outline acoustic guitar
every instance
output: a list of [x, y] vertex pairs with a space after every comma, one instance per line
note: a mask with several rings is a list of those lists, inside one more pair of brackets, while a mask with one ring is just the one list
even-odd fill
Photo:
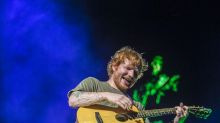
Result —
[[[77, 121], [80, 123], [144, 123], [143, 117], [144, 118], [156, 117], [160, 116], [172, 114], [176, 114], [176, 109], [174, 108], [168, 108], [158, 109], [148, 110], [138, 111], [138, 109], [134, 106], [131, 107], [133, 108], [129, 111], [126, 111], [121, 108], [113, 108], [105, 106], [97, 105], [91, 105], [93, 106], [81, 107], [79, 108], [77, 112]], [[189, 109], [188, 110], [189, 114], [191, 114], [199, 118], [207, 119], [209, 115], [210, 115], [212, 111], [211, 109], [197, 106], [188, 106]]]

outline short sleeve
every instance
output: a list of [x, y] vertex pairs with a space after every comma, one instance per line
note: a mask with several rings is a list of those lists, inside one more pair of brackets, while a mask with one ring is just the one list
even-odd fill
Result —
[[92, 77], [89, 77], [83, 80], [74, 88], [68, 92], [67, 96], [69, 97], [70, 96], [72, 92], [79, 91], [93, 92], [97, 90], [97, 82], [98, 80], [97, 79]]

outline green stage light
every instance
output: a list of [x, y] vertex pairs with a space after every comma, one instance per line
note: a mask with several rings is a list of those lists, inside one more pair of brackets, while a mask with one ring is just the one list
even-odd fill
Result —
[[[133, 99], [139, 102], [145, 107], [146, 107], [149, 101], [149, 97], [154, 97], [155, 101], [156, 104], [160, 104], [161, 102], [161, 98], [164, 97], [165, 97], [167, 91], [171, 91], [176, 92], [178, 91], [178, 87], [180, 76], [179, 74], [172, 75], [170, 76], [165, 73], [162, 72], [163, 64], [164, 64], [163, 59], [163, 57], [158, 55], [159, 56], [155, 56], [150, 64], [150, 65], [152, 69], [151, 75], [152, 75], [148, 81], [143, 85], [145, 86], [140, 86], [140, 88], [136, 89], [133, 90], [133, 96], [132, 94]], [[159, 120], [161, 121], [155, 121], [152, 123], [163, 123], [163, 121]], [[181, 123], [184, 123], [184, 121], [181, 121]]]

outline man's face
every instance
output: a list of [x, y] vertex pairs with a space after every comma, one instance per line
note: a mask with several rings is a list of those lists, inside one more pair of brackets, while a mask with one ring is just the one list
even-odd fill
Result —
[[132, 65], [132, 63], [127, 59], [125, 59], [124, 63], [121, 63], [121, 64], [117, 66], [113, 66], [113, 75], [112, 73], [113, 80], [118, 89], [125, 92], [126, 91], [134, 85], [137, 80], [138, 70], [136, 66]]

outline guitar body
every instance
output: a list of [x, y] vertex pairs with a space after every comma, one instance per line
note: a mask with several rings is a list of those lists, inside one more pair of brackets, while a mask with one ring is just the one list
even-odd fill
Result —
[[[121, 121], [117, 120], [115, 116], [118, 114], [124, 113], [128, 113], [128, 111], [126, 111], [121, 108], [113, 108], [105, 106], [96, 105], [92, 105], [94, 106], [81, 107], [78, 109], [77, 114], [77, 119], [79, 123], [98, 123], [96, 118], [97, 118], [96, 114], [99, 113], [100, 118], [103, 122], [104, 123], [144, 123], [144, 120], [142, 118], [130, 119], [129, 119], [125, 121]], [[131, 111], [134, 112], [138, 112], [138, 109], [134, 106], [133, 105]]]
[[[77, 121], [80, 123], [144, 123], [143, 117], [154, 117], [166, 115], [171, 114], [176, 114], [176, 109], [174, 108], [170, 108], [158, 109], [150, 110], [138, 111], [138, 109], [134, 106], [133, 105], [131, 111], [126, 111], [121, 108], [113, 108], [105, 106], [97, 105], [92, 105], [94, 106], [81, 107], [78, 109], [77, 114]], [[206, 119], [208, 118], [212, 111], [212, 109], [201, 107], [192, 106], [188, 106], [188, 112], [199, 118]]]

